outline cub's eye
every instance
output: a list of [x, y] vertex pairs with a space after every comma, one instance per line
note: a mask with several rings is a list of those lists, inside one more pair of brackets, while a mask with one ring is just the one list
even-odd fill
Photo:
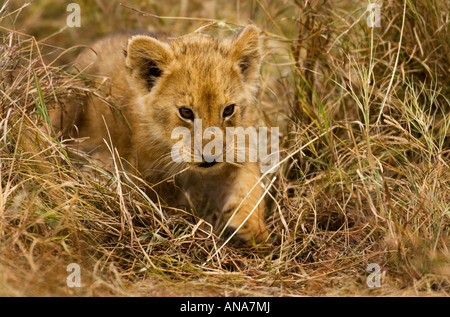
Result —
[[233, 104], [228, 106], [223, 110], [223, 116], [224, 118], [227, 117], [231, 116], [234, 112], [235, 110], [235, 105]]
[[193, 120], [194, 118], [194, 114], [192, 110], [187, 108], [181, 108], [180, 107], [179, 112], [182, 118], [189, 120]]

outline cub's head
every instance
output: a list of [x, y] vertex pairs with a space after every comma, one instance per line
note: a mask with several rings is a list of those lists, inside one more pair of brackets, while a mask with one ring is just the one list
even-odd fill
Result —
[[[184, 144], [184, 148], [181, 152], [184, 160], [191, 168], [203, 170], [212, 170], [224, 164], [216, 162], [231, 162], [231, 157], [226, 157], [227, 147], [232, 146], [226, 142], [226, 128], [239, 127], [246, 128], [255, 125], [254, 100], [261, 56], [259, 30], [253, 26], [248, 26], [235, 35], [223, 40], [200, 34], [192, 34], [162, 40], [147, 36], [133, 36], [128, 43], [126, 58], [126, 66], [128, 73], [128, 80], [136, 98], [137, 109], [140, 125], [137, 132], [141, 149], [152, 148], [151, 143], [158, 143], [165, 157], [177, 161], [173, 151], [176, 145]], [[198, 145], [199, 136], [203, 141]], [[183, 135], [190, 133], [190, 138]], [[205, 148], [208, 142], [210, 147]]]

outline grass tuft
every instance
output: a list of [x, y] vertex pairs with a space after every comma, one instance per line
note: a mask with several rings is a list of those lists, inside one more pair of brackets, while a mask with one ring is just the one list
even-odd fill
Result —
[[[118, 1], [81, 1], [82, 28], [67, 28], [65, 22], [67, 15], [65, 2], [43, 0], [29, 4], [21, 1], [6, 2], [0, 12], [0, 295], [167, 296], [198, 296], [397, 295], [448, 296], [450, 291], [450, 115], [450, 88], [448, 84], [450, 61], [448, 1], [377, 1], [381, 7], [381, 28], [369, 28], [366, 23], [366, 3], [350, 1], [237, 1], [227, 2], [187, 0], [145, 4], [133, 0], [122, 6]], [[283, 162], [275, 175], [268, 175], [267, 182], [277, 176], [267, 196], [267, 219], [271, 247], [254, 250], [233, 247], [214, 234], [210, 223], [185, 210], [161, 211], [158, 203], [149, 200], [131, 177], [120, 170], [105, 171], [86, 156], [67, 148], [65, 140], [58, 140], [49, 122], [52, 110], [70, 100], [92, 94], [108, 98], [107, 94], [94, 90], [88, 79], [71, 75], [69, 65], [82, 46], [105, 34], [127, 29], [156, 29], [181, 34], [198, 31], [221, 35], [251, 21], [263, 30], [265, 52], [258, 103], [261, 119], [266, 125], [280, 127]], [[82, 288], [69, 288], [66, 284], [68, 263], [79, 263], [82, 269]], [[381, 269], [381, 287], [369, 288], [366, 283], [369, 263], [377, 263]]]

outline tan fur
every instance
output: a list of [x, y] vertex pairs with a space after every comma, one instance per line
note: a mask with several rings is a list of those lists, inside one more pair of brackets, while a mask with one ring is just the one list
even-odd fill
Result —
[[[82, 53], [77, 60], [77, 69], [83, 73], [98, 77], [99, 89], [109, 92], [115, 99], [114, 107], [97, 97], [89, 97], [82, 108], [77, 102], [67, 107], [63, 121], [60, 114], [53, 114], [65, 136], [90, 138], [81, 143], [81, 149], [107, 165], [111, 156], [103, 140], [111, 139], [123, 159], [132, 164], [151, 185], [176, 174], [172, 182], [165, 182], [155, 187], [157, 192], [169, 205], [181, 205], [186, 194], [194, 200], [207, 197], [212, 205], [220, 210], [227, 220], [257, 181], [260, 176], [258, 164], [246, 162], [238, 164], [220, 163], [208, 168], [199, 167], [199, 162], [175, 163], [170, 156], [172, 146], [178, 141], [170, 139], [174, 127], [183, 126], [193, 131], [193, 124], [179, 116], [179, 107], [188, 107], [193, 110], [196, 118], [202, 118], [203, 129], [214, 126], [222, 129], [225, 136], [225, 127], [247, 127], [256, 125], [254, 105], [255, 81], [258, 76], [260, 57], [259, 30], [250, 25], [234, 36], [220, 41], [207, 35], [191, 34], [174, 38], [159, 34], [141, 35], [121, 34], [104, 38]], [[237, 234], [245, 242], [263, 242], [267, 236], [264, 221], [264, 202], [261, 203]], [[232, 228], [237, 228], [252, 210], [262, 194], [262, 189], [258, 184], [229, 223]], [[224, 108], [235, 103], [235, 113], [225, 121], [222, 116]], [[151, 78], [151, 67], [156, 67], [161, 72], [159, 77]]]

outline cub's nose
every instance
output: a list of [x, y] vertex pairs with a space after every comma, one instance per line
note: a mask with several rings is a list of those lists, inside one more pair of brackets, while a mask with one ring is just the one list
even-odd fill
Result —
[[206, 162], [204, 162], [198, 165], [201, 167], [203, 167], [205, 168], [213, 166], [218, 163], [219, 158], [221, 158], [221, 155], [210, 156], [206, 155], [202, 155], [202, 159]]
[[221, 154], [217, 155], [202, 155], [202, 159], [209, 163], [216, 161], [216, 162], [220, 161], [221, 155]]
[[215, 162], [205, 162], [198, 165], [200, 167], [207, 168], [213, 166], [217, 164], [217, 162], [213, 161]]

